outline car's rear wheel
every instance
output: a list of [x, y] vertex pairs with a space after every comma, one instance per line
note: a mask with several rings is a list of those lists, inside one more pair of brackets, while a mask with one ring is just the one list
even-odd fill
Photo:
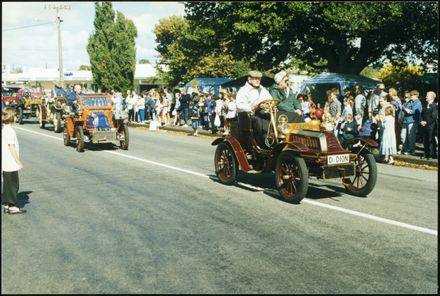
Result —
[[63, 138], [64, 144], [65, 146], [69, 146], [70, 144], [70, 136], [68, 130], [67, 125], [65, 125], [63, 131]]
[[83, 127], [81, 126], [77, 126], [76, 129], [76, 150], [79, 152], [83, 152], [84, 150], [84, 136]]
[[123, 150], [128, 150], [129, 142], [129, 137], [128, 126], [124, 124], [120, 127], [120, 131], [119, 131], [121, 139], [120, 140], [120, 148]]
[[374, 188], [377, 180], [377, 167], [375, 159], [372, 153], [368, 153], [358, 155], [355, 161], [355, 176], [347, 178], [343, 178], [343, 183], [345, 188], [349, 190], [351, 194], [358, 196], [365, 196], [369, 194]]
[[234, 153], [228, 144], [222, 141], [217, 147], [215, 153], [215, 172], [221, 183], [228, 185], [230, 185], [234, 183], [236, 179], [238, 168], [237, 161], [236, 161]]
[[61, 120], [61, 114], [60, 112], [56, 112], [54, 118], [54, 132], [56, 133], [60, 133], [62, 131]]
[[293, 203], [300, 203], [307, 193], [308, 187], [308, 170], [305, 161], [301, 157], [295, 156], [292, 152], [285, 151], [280, 154], [277, 159], [275, 172], [276, 186], [283, 199]]

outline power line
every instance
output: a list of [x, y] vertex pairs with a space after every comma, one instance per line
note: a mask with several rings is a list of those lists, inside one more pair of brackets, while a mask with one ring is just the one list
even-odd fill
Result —
[[2, 29], [2, 31], [7, 31], [18, 30], [32, 27], [41, 26], [49, 24], [52, 24], [56, 22], [53, 21], [51, 22], [50, 22], [39, 24], [32, 25], [20, 27], [7, 29]]

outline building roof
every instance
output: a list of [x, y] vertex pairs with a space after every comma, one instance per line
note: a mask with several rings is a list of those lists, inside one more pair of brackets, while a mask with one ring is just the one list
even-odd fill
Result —
[[193, 79], [187, 83], [185, 85], [186, 88], [203, 88], [212, 86], [216, 86], [221, 85], [226, 82], [230, 81], [230, 79], [226, 78], [195, 78]]
[[[57, 69], [30, 68], [25, 70], [21, 73], [2, 73], [2, 81], [14, 82], [25, 81], [59, 81], [59, 73]], [[92, 81], [92, 72], [85, 70], [76, 70], [78, 71], [64, 70], [64, 81]], [[137, 64], [135, 72], [134, 79], [144, 79], [149, 77], [153, 77], [156, 75], [156, 71], [153, 65], [149, 64]]]

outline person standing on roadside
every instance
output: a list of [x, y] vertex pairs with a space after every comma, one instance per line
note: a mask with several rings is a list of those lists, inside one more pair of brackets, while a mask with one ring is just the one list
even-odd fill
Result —
[[362, 126], [365, 119], [365, 110], [367, 105], [367, 101], [366, 98], [363, 93], [363, 87], [360, 85], [356, 85], [355, 88], [355, 96], [356, 94], [354, 101], [354, 117], [356, 121], [359, 126]]
[[403, 125], [402, 133], [405, 129], [407, 139], [403, 145], [402, 152], [406, 155], [415, 153], [415, 149], [417, 133], [417, 129], [419, 124], [421, 120], [422, 104], [418, 97], [419, 97], [419, 92], [416, 90], [412, 90], [410, 93], [410, 105], [408, 106], [404, 105], [403, 110], [405, 115]]
[[130, 122], [134, 121], [134, 103], [133, 97], [131, 94], [131, 90], [127, 90], [127, 95], [125, 99], [125, 104], [128, 115], [128, 122]]
[[191, 97], [187, 92], [185, 88], [182, 88], [181, 91], [182, 95], [180, 100], [180, 104], [181, 112], [184, 122], [184, 127], [188, 127], [189, 115], [189, 109], [190, 105]]
[[15, 214], [25, 213], [27, 211], [17, 207], [17, 195], [19, 188], [19, 180], [18, 171], [23, 168], [23, 166], [19, 158], [19, 145], [17, 137], [12, 125], [15, 121], [15, 110], [7, 108], [2, 113], [2, 157], [1, 155], [2, 163], [3, 193], [2, 198], [2, 203], [4, 207], [4, 213]]
[[428, 91], [426, 95], [426, 104], [424, 104], [421, 115], [421, 120], [420, 125], [423, 137], [424, 147], [424, 158], [428, 159], [433, 158], [433, 159], [437, 158], [436, 151], [437, 143], [436, 139], [437, 129], [438, 111], [437, 106], [434, 102], [436, 95], [436, 93], [432, 91]]

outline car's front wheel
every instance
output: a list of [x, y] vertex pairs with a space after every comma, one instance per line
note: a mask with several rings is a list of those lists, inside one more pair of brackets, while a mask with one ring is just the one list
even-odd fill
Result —
[[84, 150], [84, 136], [83, 127], [81, 126], [77, 126], [76, 129], [76, 150], [79, 152], [83, 152]]
[[61, 118], [61, 114], [60, 112], [56, 112], [54, 118], [54, 132], [57, 133], [61, 132], [62, 128], [61, 124], [62, 122]]
[[284, 200], [294, 203], [300, 203], [307, 193], [308, 187], [308, 178], [309, 178], [307, 166], [303, 158], [299, 157], [288, 151], [285, 151], [280, 154], [277, 159], [275, 171], [276, 187]]
[[37, 110], [36, 111], [36, 115], [38, 119], [39, 123], [39, 127], [43, 129], [45, 127], [45, 123], [46, 123], [43, 119], [43, 115], [42, 108], [44, 107], [38, 106]]
[[355, 176], [348, 178], [343, 178], [343, 183], [345, 187], [352, 194], [358, 196], [365, 196], [369, 194], [374, 188], [377, 180], [377, 167], [375, 159], [372, 153], [368, 153], [358, 155], [355, 161]]
[[23, 108], [21, 107], [20, 106], [17, 110], [17, 121], [19, 124], [23, 124]]
[[65, 124], [63, 131], [63, 138], [64, 144], [65, 146], [69, 146], [70, 144], [70, 137], [67, 126]]

